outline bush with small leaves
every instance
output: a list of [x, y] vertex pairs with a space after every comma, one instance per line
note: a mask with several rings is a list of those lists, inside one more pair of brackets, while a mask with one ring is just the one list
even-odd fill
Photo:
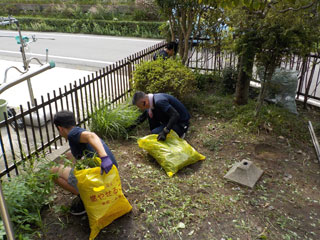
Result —
[[[39, 231], [42, 226], [42, 221], [40, 213], [43, 206], [53, 201], [54, 196], [52, 192], [54, 184], [52, 180], [56, 175], [50, 172], [50, 168], [56, 163], [48, 160], [43, 157], [34, 157], [25, 162], [23, 165], [19, 175], [11, 178], [7, 181], [2, 181], [3, 191], [7, 205], [9, 215], [13, 224], [15, 234], [18, 239], [31, 239], [31, 237]], [[0, 223], [0, 237], [4, 232]]]
[[186, 99], [192, 94], [197, 91], [197, 81], [193, 72], [179, 61], [171, 58], [165, 60], [159, 57], [156, 61], [143, 62], [138, 66], [133, 75], [132, 84], [134, 91], [143, 91], [147, 93], [157, 93], [161, 92], [171, 94], [181, 100]]

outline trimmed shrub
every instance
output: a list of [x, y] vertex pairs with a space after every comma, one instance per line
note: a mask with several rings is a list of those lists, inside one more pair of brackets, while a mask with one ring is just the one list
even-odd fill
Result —
[[194, 74], [191, 70], [181, 63], [181, 61], [172, 59], [171, 58], [164, 60], [162, 58], [158, 58], [156, 61], [144, 62], [141, 63], [134, 72], [132, 83], [133, 88], [136, 92], [137, 90], [149, 93], [157, 93], [162, 92], [166, 93], [171, 94], [181, 100], [188, 98], [188, 95], [195, 92], [197, 89], [197, 82]]

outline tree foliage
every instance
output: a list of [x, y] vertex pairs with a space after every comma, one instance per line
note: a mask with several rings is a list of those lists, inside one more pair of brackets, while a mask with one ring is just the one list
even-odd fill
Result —
[[[246, 104], [248, 99], [247, 91], [249, 87], [248, 83], [251, 79], [252, 70], [254, 62], [265, 67], [265, 77], [261, 80], [268, 83], [276, 67], [282, 58], [296, 54], [303, 56], [312, 51], [315, 43], [320, 40], [316, 30], [319, 30], [319, 5], [318, 1], [303, 0], [269, 1], [257, 1], [232, 1], [236, 8], [226, 8], [226, 14], [230, 20], [228, 24], [235, 30], [236, 48], [239, 58], [239, 73], [236, 98], [237, 104]], [[264, 88], [262, 88], [260, 100], [263, 99]]]
[[[189, 0], [185, 1], [179, 0], [156, 0], [162, 12], [167, 18], [170, 26], [171, 36], [171, 40], [179, 39], [179, 52], [183, 63], [186, 63], [188, 56], [188, 52], [192, 38], [205, 29], [205, 35], [211, 37], [206, 47], [211, 47], [219, 52], [224, 49], [232, 49], [238, 54], [238, 77], [235, 102], [240, 105], [248, 103], [248, 92], [253, 69], [254, 65], [261, 65], [265, 67], [265, 77], [261, 80], [267, 83], [271, 77], [276, 67], [283, 58], [296, 54], [303, 56], [311, 52], [315, 52], [316, 43], [319, 42], [320, 18], [319, 20], [320, 4], [318, 0], [284, 0], [282, 1], [270, 0]], [[262, 89], [260, 99], [262, 100], [265, 84]], [[227, 31], [222, 27], [226, 25], [228, 29]], [[226, 43], [230, 44], [227, 46], [221, 45]]]
[[171, 94], [178, 98], [182, 100], [189, 97], [189, 95], [196, 91], [197, 87], [197, 82], [194, 73], [188, 68], [182, 64], [180, 60], [169, 59], [163, 60], [162, 58], [158, 58], [156, 61], [148, 62], [144, 62], [140, 64], [137, 68], [134, 73], [133, 80], [133, 89], [143, 91], [149, 93], [149, 92], [154, 93], [163, 92]]
[[179, 40], [179, 49], [178, 51], [183, 63], [185, 64], [187, 60], [188, 56], [188, 51], [193, 38], [194, 38], [200, 28], [200, 24], [202, 19], [203, 14], [210, 9], [210, 6], [198, 0], [156, 0], [156, 4], [157, 3], [163, 15], [168, 19], [170, 32], [170, 37], [171, 41]]

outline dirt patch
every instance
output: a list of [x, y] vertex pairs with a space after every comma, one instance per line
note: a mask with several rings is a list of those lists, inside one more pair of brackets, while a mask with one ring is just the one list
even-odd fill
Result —
[[262, 159], [270, 160], [272, 161], [276, 161], [282, 158], [284, 154], [283, 155], [279, 148], [276, 147], [268, 144], [263, 143], [261, 144], [257, 144], [254, 149], [255, 154], [257, 158]]
[[[291, 146], [287, 139], [262, 132], [258, 135], [246, 134], [230, 127], [227, 123], [205, 116], [194, 116], [186, 139], [197, 151], [206, 156], [206, 160], [196, 163], [181, 170], [172, 178], [168, 178], [164, 170], [145, 152], [139, 148], [135, 139], [116, 141], [107, 141], [118, 161], [123, 190], [133, 208], [131, 212], [118, 219], [102, 230], [96, 239], [219, 239], [317, 239], [320, 234], [320, 196], [319, 192], [320, 180], [320, 167], [317, 162], [313, 147], [310, 143], [300, 144], [299, 148]], [[63, 210], [71, 203], [71, 195], [58, 189], [53, 207], [44, 209], [42, 213], [44, 226], [42, 235], [35, 239], [88, 239], [90, 232], [87, 216], [76, 217]], [[244, 159], [252, 161], [265, 172], [252, 190], [222, 178], [235, 163]], [[147, 135], [147, 130], [138, 130], [136, 137]]]

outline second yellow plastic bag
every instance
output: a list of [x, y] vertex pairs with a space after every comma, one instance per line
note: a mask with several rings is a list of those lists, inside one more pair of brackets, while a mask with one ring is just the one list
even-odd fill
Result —
[[92, 240], [97, 236], [101, 229], [109, 225], [112, 221], [125, 214], [131, 211], [132, 207], [122, 192], [121, 183], [117, 168], [113, 165], [112, 169], [106, 174], [100, 175], [100, 167], [91, 168], [82, 170], [75, 170], [74, 172], [78, 182], [78, 188], [88, 216], [91, 231], [89, 239]]
[[192, 164], [200, 160], [204, 160], [206, 156], [204, 156], [199, 153], [190, 145], [183, 139], [179, 138], [179, 137], [175, 131], [171, 130], [167, 137], [165, 141], [157, 141], [158, 134], [154, 134], [148, 135], [142, 138], [138, 139], [138, 143], [139, 147], [147, 151], [162, 167], [170, 178], [180, 169], [190, 164]]

